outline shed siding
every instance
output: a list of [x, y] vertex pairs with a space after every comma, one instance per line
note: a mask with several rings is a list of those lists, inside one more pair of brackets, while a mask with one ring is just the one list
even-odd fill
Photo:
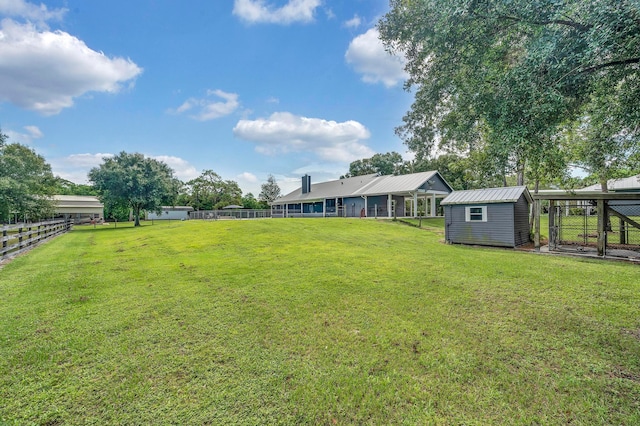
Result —
[[[445, 210], [446, 224], [445, 237], [448, 242], [455, 243], [495, 246], [514, 247], [515, 243], [514, 238], [514, 203], [492, 204], [482, 204], [455, 205], [446, 205]], [[484, 205], [487, 209], [487, 222], [465, 222], [465, 207], [472, 205], [477, 206]]]
[[522, 195], [514, 205], [514, 236], [515, 246], [519, 246], [530, 242], [529, 213], [529, 205], [524, 195]]

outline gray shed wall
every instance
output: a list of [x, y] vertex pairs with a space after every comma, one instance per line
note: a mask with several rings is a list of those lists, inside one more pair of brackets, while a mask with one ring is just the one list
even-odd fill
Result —
[[[455, 243], [510, 247], [515, 247], [514, 232], [514, 203], [487, 204], [477, 203], [479, 204], [455, 205], [445, 205], [445, 237], [448, 242]], [[469, 206], [487, 206], [487, 222], [465, 222], [465, 207]]]
[[514, 205], [514, 236], [515, 246], [519, 246], [530, 242], [529, 211], [529, 204], [523, 194]]

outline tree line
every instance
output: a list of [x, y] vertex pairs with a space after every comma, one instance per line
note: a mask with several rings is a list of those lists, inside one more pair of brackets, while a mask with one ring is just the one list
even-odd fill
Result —
[[280, 189], [274, 176], [269, 175], [257, 199], [252, 193], [243, 194], [237, 182], [223, 179], [211, 170], [206, 170], [198, 177], [187, 182], [182, 182], [174, 176], [174, 171], [166, 164], [138, 153], [121, 152], [116, 156], [105, 158], [102, 164], [90, 170], [88, 177], [91, 184], [77, 184], [53, 175], [50, 165], [31, 148], [17, 143], [8, 143], [8, 138], [0, 130], [0, 223], [6, 223], [12, 220], [36, 220], [52, 217], [55, 211], [53, 195], [88, 195], [99, 196], [105, 207], [105, 218], [125, 221], [132, 212], [136, 226], [143, 211], [161, 212], [162, 206], [191, 205], [195, 210], [215, 210], [230, 205], [239, 205], [244, 208], [255, 209], [269, 208], [269, 203], [280, 196]]

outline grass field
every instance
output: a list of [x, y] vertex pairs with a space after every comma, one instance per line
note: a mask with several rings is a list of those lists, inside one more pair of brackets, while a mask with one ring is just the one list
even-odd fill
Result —
[[273, 220], [157, 223], [139, 228], [79, 227], [0, 268], [0, 424], [478, 424], [640, 424], [640, 270], [638, 265], [550, 256], [507, 250], [444, 245], [441, 225], [418, 228], [390, 221], [334, 219]]

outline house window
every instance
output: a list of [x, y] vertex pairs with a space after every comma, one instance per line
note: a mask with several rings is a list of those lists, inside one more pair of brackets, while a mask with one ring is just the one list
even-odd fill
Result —
[[486, 206], [469, 206], [465, 208], [465, 218], [466, 222], [487, 222], [487, 215]]

